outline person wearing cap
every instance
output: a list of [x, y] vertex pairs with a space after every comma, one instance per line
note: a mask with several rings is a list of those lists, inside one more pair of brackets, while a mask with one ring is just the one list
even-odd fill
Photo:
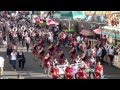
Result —
[[4, 65], [4, 61], [5, 61], [3, 57], [1, 55], [0, 57], [0, 78], [2, 78]]
[[53, 79], [59, 79], [60, 77], [59, 71], [60, 72], [57, 64], [54, 66], [53, 67], [51, 70], [51, 72]]
[[96, 79], [100, 79], [103, 75], [103, 67], [100, 62], [98, 62], [95, 68], [94, 77]]
[[71, 65], [67, 66], [67, 68], [65, 70], [65, 79], [73, 79], [74, 78], [73, 75], [73, 70], [72, 65]]

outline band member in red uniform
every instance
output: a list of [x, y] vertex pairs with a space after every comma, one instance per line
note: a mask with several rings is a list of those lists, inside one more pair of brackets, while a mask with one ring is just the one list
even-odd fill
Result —
[[60, 75], [59, 73], [59, 69], [57, 65], [55, 65], [52, 69], [51, 71], [53, 79], [59, 79]]
[[62, 64], [64, 63], [64, 58], [65, 56], [62, 50], [59, 54], [58, 59], [59, 63]]
[[77, 57], [75, 48], [73, 47], [70, 51], [69, 53], [72, 54], [70, 56], [74, 63], [74, 59], [78, 58]]
[[95, 71], [94, 78], [96, 79], [100, 79], [103, 74], [103, 66], [99, 63], [101, 62], [98, 62], [96, 68], [95, 66]]
[[54, 54], [54, 46], [51, 42], [51, 44], [48, 48], [50, 56], [53, 56]]
[[65, 79], [73, 79], [74, 78], [72, 74], [73, 74], [73, 69], [71, 65], [69, 65], [65, 70]]
[[50, 59], [51, 59], [48, 53], [45, 57], [44, 62], [44, 72], [47, 73], [48, 77], [49, 76], [51, 67], [50, 63]]
[[88, 78], [86, 72], [85, 73], [85, 68], [80, 68], [78, 72], [77, 71], [77, 75], [78, 79], [87, 79]]
[[42, 49], [42, 46], [44, 48], [45, 47], [43, 39], [41, 38], [39, 42], [38, 43], [38, 47], [39, 45]]
[[32, 49], [33, 57], [34, 55], [34, 59], [35, 61], [38, 53], [37, 50], [37, 45], [35, 44]]
[[41, 48], [38, 53], [39, 54], [39, 58], [42, 66], [43, 67], [44, 62], [43, 61], [45, 54], [44, 56], [45, 53], [44, 48]]
[[66, 34], [65, 32], [62, 32], [61, 35], [62, 44], [65, 46]]
[[60, 46], [60, 42], [57, 42], [56, 46], [55, 44], [56, 50], [56, 52], [59, 53], [61, 51]]

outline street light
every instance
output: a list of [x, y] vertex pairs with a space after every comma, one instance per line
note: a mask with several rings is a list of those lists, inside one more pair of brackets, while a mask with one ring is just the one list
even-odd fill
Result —
[[117, 40], [116, 35], [116, 31], [114, 29], [115, 39], [115, 45], [117, 45]]

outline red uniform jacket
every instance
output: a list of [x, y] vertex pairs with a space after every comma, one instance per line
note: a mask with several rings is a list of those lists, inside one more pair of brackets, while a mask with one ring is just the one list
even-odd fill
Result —
[[44, 62], [44, 66], [47, 68], [51, 67], [50, 66], [50, 57], [46, 57], [48, 58], [45, 58]]
[[43, 49], [39, 54], [40, 61], [41, 60], [43, 60], [45, 52]]
[[59, 73], [59, 69], [58, 68], [54, 68], [51, 70], [53, 79], [55, 79], [59, 78], [60, 74]]
[[60, 44], [56, 45], [56, 52], [59, 53], [60, 51]]
[[84, 68], [82, 69], [80, 69], [77, 74], [78, 75], [78, 79], [87, 79], [87, 75], [85, 71], [84, 72]]
[[37, 46], [34, 46], [32, 51], [33, 55], [37, 55], [38, 54], [37, 50]]
[[101, 75], [103, 75], [103, 66], [101, 65], [97, 66], [96, 65], [95, 72], [95, 79], [100, 79]]
[[73, 79], [73, 74], [72, 76], [73, 68], [68, 67], [65, 69], [66, 77], [64, 78], [69, 79]]

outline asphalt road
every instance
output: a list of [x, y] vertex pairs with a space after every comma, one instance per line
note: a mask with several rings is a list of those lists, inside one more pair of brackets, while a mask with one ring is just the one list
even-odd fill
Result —
[[[5, 59], [5, 64], [3, 78], [7, 79], [10, 78], [8, 79], [12, 78], [16, 79], [18, 74], [22, 75], [21, 76], [21, 78], [25, 78], [28, 79], [26, 78], [35, 79], [49, 79], [52, 77], [48, 77], [45, 73], [44, 75], [43, 68], [41, 68], [39, 63], [39, 59], [36, 61], [34, 61], [31, 51], [29, 49], [29, 52], [26, 52], [26, 48], [24, 48], [26, 47], [22, 48], [26, 58], [25, 68], [22, 70], [21, 71], [18, 67], [18, 62], [17, 65], [17, 71], [13, 71], [11, 65], [10, 65], [8, 60], [6, 56], [6, 49], [4, 48], [0, 48], [0, 56], [4, 57]], [[104, 68], [104, 74], [106, 79], [120, 79], [120, 69], [117, 68], [109, 65], [106, 63], [103, 64]], [[68, 53], [70, 49], [71, 48], [66, 47], [62, 47], [63, 52], [64, 51], [65, 56], [69, 61], [70, 59], [70, 57]], [[48, 45], [46, 42], [46, 47], [48, 47]], [[9, 44], [9, 40], [8, 38], [8, 42]], [[81, 54], [81, 52], [78, 53]]]
[[[4, 73], [3, 78], [8, 79], [13, 78], [11, 79], [16, 79], [18, 74], [22, 75], [21, 76], [21, 78], [30, 79], [28, 78], [33, 79], [49, 79], [52, 77], [48, 77], [45, 73], [44, 75], [43, 68], [40, 67], [39, 63], [39, 59], [36, 61], [34, 61], [32, 54], [30, 50], [29, 51], [27, 54], [26, 49], [27, 48], [23, 48], [24, 53], [26, 58], [26, 62], [25, 67], [23, 70], [20, 70], [18, 67], [18, 62], [17, 65], [17, 71], [13, 71], [11, 65], [10, 66], [8, 59], [7, 61], [6, 52], [5, 54], [6, 49], [4, 48], [0, 48], [0, 56], [3, 56], [5, 58], [5, 62]], [[119, 79], [120, 77], [120, 69], [117, 68], [109, 65], [110, 64], [105, 63], [103, 64], [104, 68], [104, 74], [106, 79]], [[65, 55], [68, 59], [70, 58], [68, 52], [69, 52], [69, 48], [63, 47], [62, 46], [63, 52], [64, 50]]]

